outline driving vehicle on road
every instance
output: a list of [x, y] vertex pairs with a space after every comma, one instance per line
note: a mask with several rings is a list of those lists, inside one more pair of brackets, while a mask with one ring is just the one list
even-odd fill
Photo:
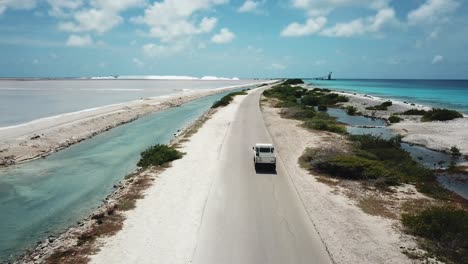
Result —
[[257, 143], [253, 148], [253, 159], [254, 165], [256, 170], [261, 167], [268, 167], [274, 170], [276, 169], [276, 156], [274, 151], [275, 151], [273, 144], [259, 143]]

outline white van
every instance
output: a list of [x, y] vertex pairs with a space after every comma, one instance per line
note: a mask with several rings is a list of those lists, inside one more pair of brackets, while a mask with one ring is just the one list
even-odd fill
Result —
[[253, 157], [254, 165], [256, 169], [261, 165], [269, 166], [273, 168], [274, 169], [276, 169], [276, 162], [275, 149], [273, 145], [271, 144], [267, 144], [257, 143], [253, 148]]

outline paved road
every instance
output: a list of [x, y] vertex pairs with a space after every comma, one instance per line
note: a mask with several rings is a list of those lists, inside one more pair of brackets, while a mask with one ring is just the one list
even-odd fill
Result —
[[266, 129], [259, 106], [259, 98], [262, 90], [256, 90], [243, 100], [235, 118], [232, 122], [225, 138], [219, 158], [222, 170], [218, 173], [210, 192], [203, 215], [196, 248], [194, 252], [192, 263], [202, 264], [253, 263], [279, 263], [283, 264], [304, 263], [331, 263], [328, 253], [315, 230], [280, 160], [278, 161], [276, 174], [260, 174], [255, 172], [252, 162], [252, 147], [256, 142], [271, 143], [271, 138]]

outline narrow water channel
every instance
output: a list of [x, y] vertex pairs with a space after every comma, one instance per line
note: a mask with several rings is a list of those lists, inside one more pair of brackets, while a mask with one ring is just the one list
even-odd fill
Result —
[[134, 170], [139, 157], [139, 153], [150, 146], [159, 143], [168, 143], [176, 131], [184, 127], [197, 118], [204, 112], [209, 109], [214, 102], [226, 94], [224, 93], [199, 99], [185, 104], [179, 107], [164, 110], [118, 127], [77, 144], [41, 160], [34, 161], [20, 165], [0, 169], [0, 262], [5, 261], [21, 253], [49, 235], [62, 232], [91, 213], [113, 189], [113, 185], [119, 182], [126, 175]]
[[[329, 115], [335, 117], [337, 121], [348, 125], [347, 128], [348, 133], [355, 135], [360, 135], [369, 134], [387, 139], [388, 139], [397, 135], [392, 130], [387, 127], [387, 123], [381, 119], [377, 119], [361, 116], [349, 116], [344, 109], [330, 108], [326, 111]], [[461, 158], [455, 158], [448, 154], [442, 152], [431, 150], [421, 146], [412, 145], [407, 143], [401, 143], [401, 148], [408, 152], [412, 157], [413, 159], [429, 169], [445, 169], [453, 162], [460, 163], [465, 161]], [[438, 178], [439, 182], [446, 188], [467, 199], [468, 199], [468, 176], [464, 175], [453, 175], [447, 172], [439, 175]]]

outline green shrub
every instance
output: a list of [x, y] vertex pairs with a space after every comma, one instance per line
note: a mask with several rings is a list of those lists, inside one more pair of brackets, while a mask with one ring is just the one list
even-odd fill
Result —
[[356, 114], [358, 109], [356, 107], [352, 106], [347, 106], [346, 109], [347, 114], [352, 116]]
[[142, 152], [140, 161], [137, 164], [137, 166], [145, 168], [151, 166], [158, 166], [163, 165], [174, 160], [182, 158], [183, 154], [174, 148], [166, 145], [158, 144], [151, 147]]
[[329, 89], [324, 88], [324, 89], [319, 88], [315, 88], [311, 91], [316, 92], [321, 92], [328, 93], [332, 91]]
[[239, 95], [245, 95], [247, 94], [244, 89], [243, 91], [239, 92], [235, 92], [228, 94], [227, 95], [223, 97], [219, 100], [214, 103], [211, 108], [216, 108], [229, 105], [232, 101], [234, 96]]
[[423, 237], [432, 243], [426, 244], [426, 248], [444, 261], [448, 260], [454, 263], [468, 263], [468, 212], [465, 210], [446, 206], [448, 207], [430, 207], [420, 212], [402, 215], [402, 222], [408, 232], [414, 235]]
[[452, 146], [450, 149], [451, 155], [455, 157], [460, 157], [461, 155], [460, 149], [456, 146]]
[[409, 110], [408, 110], [402, 113], [404, 115], [416, 115], [421, 116], [425, 114], [426, 114], [427, 111], [423, 110], [415, 109], [411, 109]]
[[400, 116], [395, 115], [391, 115], [388, 119], [390, 123], [400, 123], [398, 122], [402, 121], [402, 118], [398, 117]]
[[425, 122], [432, 121], [445, 121], [452, 120], [458, 118], [462, 118], [463, 116], [462, 114], [456, 111], [452, 110], [435, 108], [433, 109], [428, 111], [422, 116], [421, 121]]
[[346, 127], [343, 125], [338, 124], [333, 120], [319, 119], [314, 118], [309, 120], [308, 119], [305, 123], [305, 127], [317, 130], [327, 131], [340, 134], [346, 134], [347, 132]]
[[329, 108], [325, 105], [320, 105], [317, 107], [318, 111], [327, 111], [328, 109]]
[[303, 80], [301, 79], [289, 79], [283, 82], [284, 85], [289, 85], [304, 84]]
[[284, 118], [295, 119], [300, 120], [304, 120], [313, 118], [316, 114], [315, 110], [312, 108], [303, 108], [299, 107], [295, 106], [297, 107], [290, 107], [282, 110], [280, 115]]
[[387, 101], [379, 105], [368, 107], [366, 107], [366, 110], [388, 110], [388, 107], [393, 105], [391, 101]]

